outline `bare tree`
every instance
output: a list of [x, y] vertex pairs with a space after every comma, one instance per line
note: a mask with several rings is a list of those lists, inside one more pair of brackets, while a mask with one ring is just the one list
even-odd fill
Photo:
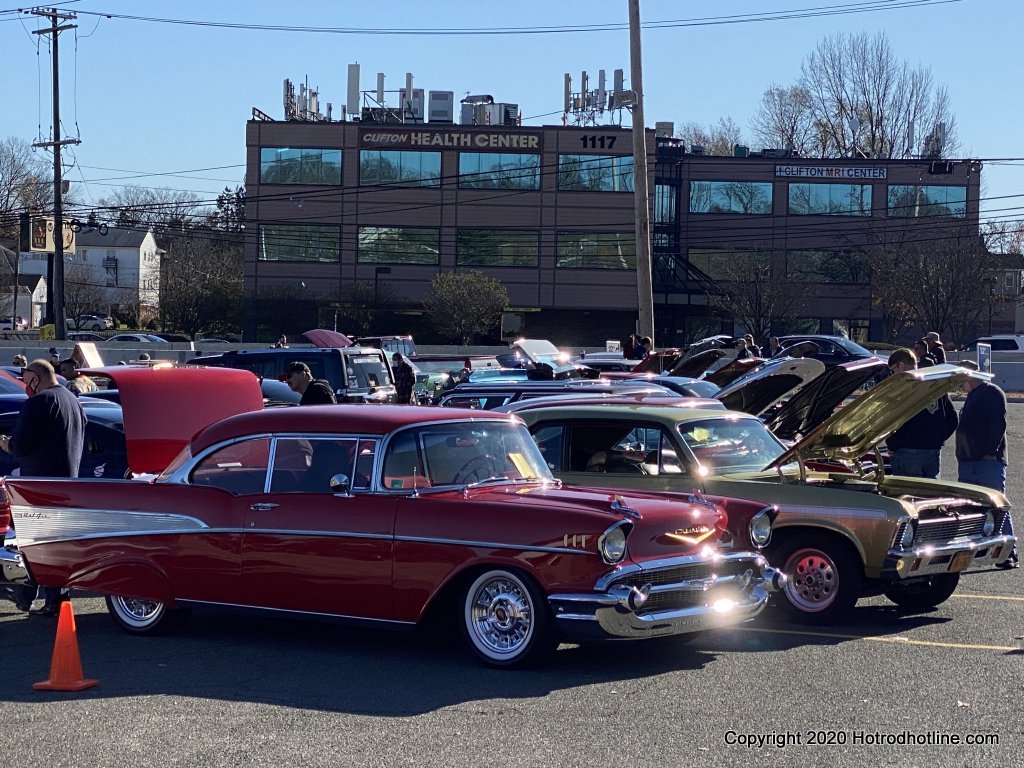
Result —
[[158, 235], [166, 231], [179, 233], [191, 227], [200, 225], [210, 214], [210, 208], [195, 193], [165, 189], [155, 189], [133, 186], [127, 186], [116, 191], [111, 197], [100, 200], [98, 204], [99, 219], [112, 219], [117, 227], [146, 230], [153, 228]]
[[741, 130], [730, 117], [721, 118], [714, 124], [707, 128], [691, 122], [683, 124], [676, 132], [676, 137], [682, 139], [688, 148], [694, 145], [701, 146], [707, 155], [724, 156], [732, 156], [734, 151], [734, 145], [742, 143]]
[[872, 268], [873, 300], [883, 312], [897, 319], [951, 336], [954, 341], [963, 341], [967, 333], [995, 303], [1004, 299], [993, 287], [1002, 267], [1001, 257], [987, 249], [981, 236], [966, 223], [946, 224], [943, 228], [922, 224], [903, 232], [895, 240], [866, 250]]
[[397, 305], [398, 297], [389, 282], [358, 281], [341, 286], [334, 301], [328, 307], [337, 313], [335, 317], [343, 322], [344, 332], [356, 335], [365, 335], [371, 332], [374, 321], [381, 311], [387, 311]]
[[478, 269], [460, 273], [443, 272], [436, 275], [431, 282], [431, 287], [423, 305], [439, 331], [459, 340], [460, 344], [467, 344], [474, 334], [488, 333], [498, 326], [502, 313], [508, 305], [508, 294], [501, 282], [487, 276]]
[[208, 332], [225, 332], [239, 329], [241, 323], [242, 273], [242, 249], [221, 232], [202, 226], [168, 239], [160, 288], [160, 310], [164, 326], [192, 335], [201, 330]]
[[767, 90], [753, 119], [755, 136], [768, 144], [790, 144], [799, 151], [829, 157], [869, 156], [875, 158], [904, 158], [916, 156], [949, 156], [957, 151], [956, 127], [947, 90], [935, 84], [930, 69], [898, 60], [884, 32], [873, 35], [860, 33], [855, 35], [839, 35], [823, 39], [804, 61], [800, 81], [791, 87], [773, 85]]
[[790, 282], [781, 271], [773, 268], [770, 251], [738, 251], [719, 258], [713, 270], [717, 289], [709, 294], [709, 305], [717, 314], [732, 321], [759, 339], [767, 336], [784, 321], [795, 318], [803, 308], [809, 292], [808, 283]]
[[798, 85], [785, 87], [774, 84], [763, 94], [760, 105], [752, 118], [751, 125], [754, 138], [762, 147], [788, 148], [803, 156], [821, 156], [824, 150], [821, 145], [820, 136], [811, 113], [810, 95]]
[[96, 275], [86, 264], [77, 264], [66, 265], [64, 275], [64, 302], [66, 315], [74, 321], [83, 314], [106, 310], [109, 305], [107, 287], [96, 282]]

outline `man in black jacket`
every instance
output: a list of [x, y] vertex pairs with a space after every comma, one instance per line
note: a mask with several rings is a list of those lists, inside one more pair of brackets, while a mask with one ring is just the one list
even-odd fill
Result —
[[287, 364], [279, 379], [287, 383], [290, 389], [302, 395], [298, 405], [336, 404], [336, 397], [329, 383], [323, 379], [314, 379], [309, 367], [304, 362], [296, 361]]
[[[77, 478], [84, 445], [85, 416], [78, 398], [58, 381], [53, 367], [44, 359], [36, 359], [22, 370], [22, 380], [29, 398], [23, 405], [16, 424], [10, 436], [0, 436], [0, 449], [13, 454], [19, 462], [19, 472], [21, 476]], [[32, 613], [49, 617], [58, 616], [60, 603], [68, 597], [60, 588], [43, 587], [44, 606]], [[24, 601], [19, 601], [19, 606], [24, 608]], [[25, 595], [29, 604], [31, 595]]]
[[[890, 452], [892, 474], [899, 475], [940, 479], [940, 452], [943, 444], [957, 430], [958, 416], [948, 395], [944, 395], [920, 411], [893, 433], [886, 442]], [[910, 349], [898, 349], [889, 356], [888, 365], [893, 374], [915, 369], [918, 361]]]
[[[956, 432], [956, 456], [958, 463], [958, 481], [993, 488], [1005, 494], [1007, 457], [1006, 426], [1007, 403], [1005, 393], [997, 386], [987, 381], [970, 380], [963, 386], [968, 394], [961, 412], [959, 426]], [[1018, 555], [1015, 547], [1009, 559], [1000, 565], [1004, 567], [1017, 567]], [[1012, 522], [1008, 513], [1001, 533], [1013, 535]], [[963, 367], [978, 371], [977, 363], [972, 360], [964, 360], [958, 363]]]

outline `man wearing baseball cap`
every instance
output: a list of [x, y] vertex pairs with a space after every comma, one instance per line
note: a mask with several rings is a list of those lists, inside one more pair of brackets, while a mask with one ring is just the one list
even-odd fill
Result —
[[329, 382], [323, 379], [313, 379], [310, 369], [305, 363], [298, 361], [287, 363], [283, 373], [279, 376], [279, 380], [286, 382], [291, 390], [297, 392], [301, 395], [299, 405], [335, 404], [337, 400]]

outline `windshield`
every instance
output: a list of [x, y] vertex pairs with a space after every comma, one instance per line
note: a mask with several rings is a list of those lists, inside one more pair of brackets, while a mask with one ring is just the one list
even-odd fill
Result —
[[842, 338], [835, 340], [836, 344], [852, 354], [858, 356], [870, 356], [871, 352], [860, 345], [848, 339]]
[[681, 437], [700, 465], [711, 475], [719, 475], [741, 472], [761, 471], [786, 451], [785, 447], [757, 418], [729, 416], [720, 418], [681, 423], [678, 427]]
[[554, 480], [537, 447], [524, 425], [505, 421], [461, 422], [426, 425], [406, 430], [396, 435], [390, 442], [385, 456], [382, 483], [384, 488], [394, 490], [470, 484], [491, 478], [498, 478], [510, 481], [526, 479], [541, 481]]
[[389, 370], [382, 354], [361, 354], [347, 357], [349, 377], [348, 387], [356, 389], [363, 389], [390, 386], [392, 382]]

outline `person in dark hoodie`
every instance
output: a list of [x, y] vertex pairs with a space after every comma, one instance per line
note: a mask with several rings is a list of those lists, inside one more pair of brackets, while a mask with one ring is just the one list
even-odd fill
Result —
[[[886, 441], [891, 456], [891, 471], [895, 475], [940, 479], [940, 452], [944, 443], [957, 430], [958, 416], [948, 395], [944, 395], [920, 411], [893, 433]], [[893, 375], [917, 368], [917, 359], [910, 349], [898, 349], [889, 356], [888, 364]]]
[[[956, 435], [956, 456], [958, 463], [958, 481], [988, 487], [1006, 494], [1006, 478], [1007, 456], [1006, 426], [1007, 404], [1005, 393], [995, 384], [980, 380], [970, 380], [963, 386], [967, 393]], [[1018, 553], [1015, 546], [1007, 560], [998, 565], [1004, 568], [1015, 568], [1018, 564]], [[1007, 513], [1001, 533], [1013, 536], [1012, 518]], [[959, 366], [978, 371], [978, 364], [972, 360], [962, 360]]]

